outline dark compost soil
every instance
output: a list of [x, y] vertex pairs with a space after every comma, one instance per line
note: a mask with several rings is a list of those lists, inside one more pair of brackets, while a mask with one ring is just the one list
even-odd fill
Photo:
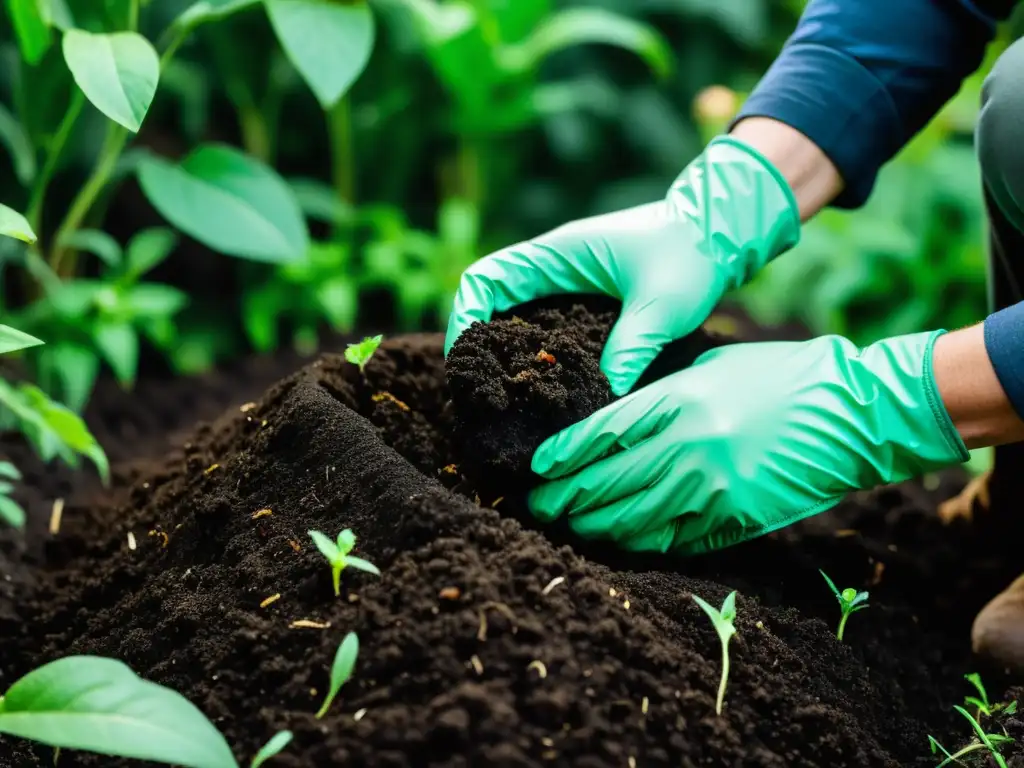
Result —
[[[330, 353], [273, 386], [261, 396], [197, 427], [154, 460], [125, 446], [115, 488], [97, 497], [70, 497], [58, 535], [37, 531], [40, 547], [0, 550], [11, 576], [0, 595], [0, 666], [5, 684], [47, 660], [74, 653], [110, 655], [192, 699], [223, 731], [242, 762], [281, 727], [295, 731], [295, 741], [271, 766], [751, 766], [785, 768], [937, 765], [928, 752], [927, 733], [953, 748], [968, 740], [966, 724], [950, 709], [968, 692], [961, 675], [974, 670], [967, 635], [974, 612], [1016, 575], [1015, 536], [983, 526], [940, 525], [934, 507], [964, 484], [960, 471], [855, 495], [827, 515], [731, 550], [691, 560], [629, 556], [588, 545], [478, 498], [479, 473], [466, 479], [459, 462], [501, 463], [523, 480], [521, 452], [503, 456], [501, 439], [473, 454], [450, 401], [439, 333], [389, 339], [362, 373]], [[506, 325], [494, 324], [495, 340], [480, 330], [481, 361], [489, 348], [504, 377], [539, 369], [544, 392], [558, 392], [557, 382], [526, 359], [539, 339], [560, 366], [570, 361], [591, 372], [596, 339], [558, 331], [604, 311], [561, 308], [518, 343]], [[493, 423], [529, 446], [608, 396], [597, 382], [572, 380], [550, 413], [546, 429], [513, 410]], [[357, 532], [357, 553], [381, 567], [382, 577], [345, 572], [341, 598], [334, 598], [329, 569], [309, 541], [310, 528], [333, 534], [345, 526]], [[738, 589], [739, 633], [731, 645], [732, 669], [723, 716], [713, 714], [721, 658], [717, 636], [689, 595], [719, 603], [730, 589]], [[315, 719], [336, 647], [347, 631], [358, 631], [361, 647], [355, 675], [322, 721]], [[871, 589], [871, 608], [850, 620], [844, 645], [834, 641], [837, 605], [816, 571], [821, 566], [843, 585]], [[0, 766], [50, 766], [53, 750], [0, 738]], [[64, 752], [60, 766], [122, 766], [116, 759]], [[34, 473], [39, 500], [69, 491]], [[1002, 694], [1006, 681], [985, 669], [991, 694]], [[302, 619], [322, 627], [294, 627]]]

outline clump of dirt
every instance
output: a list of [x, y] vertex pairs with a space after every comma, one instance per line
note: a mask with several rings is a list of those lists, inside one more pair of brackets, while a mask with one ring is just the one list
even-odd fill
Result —
[[[197, 428], [185, 442], [139, 475], [119, 506], [69, 504], [60, 533], [47, 543], [47, 569], [10, 615], [0, 614], [0, 666], [9, 680], [61, 655], [92, 653], [121, 658], [142, 676], [182, 692], [215, 722], [244, 764], [275, 731], [288, 727], [296, 739], [273, 764], [285, 768], [325, 765], [411, 767], [494, 765], [504, 767], [741, 766], [759, 768], [895, 768], [917, 764], [928, 756], [927, 733], [950, 745], [966, 737], [963, 720], [950, 709], [966, 692], [961, 674], [972, 670], [962, 618], [991, 596], [986, 590], [1016, 568], [1014, 553], [991, 549], [981, 577], [968, 566], [981, 547], [966, 528], [940, 526], [932, 514], [937, 496], [962, 483], [962, 476], [946, 472], [932, 491], [913, 483], [854, 496], [828, 516], [713, 556], [683, 561], [661, 557], [599, 562], [534, 530], [443, 487], [457, 481], [440, 334], [387, 341], [363, 373], [332, 354], [274, 386], [253, 403]], [[718, 638], [690, 595], [719, 604], [731, 589], [738, 589], [739, 634], [731, 646], [731, 672], [723, 716], [713, 713], [721, 661]], [[333, 535], [347, 526], [357, 534], [357, 553], [380, 567], [382, 576], [345, 572], [341, 598], [334, 597], [329, 568], [308, 539], [308, 529]], [[361, 648], [354, 675], [323, 720], [315, 720], [337, 646], [348, 631], [358, 632]], [[824, 566], [840, 585], [871, 589], [871, 608], [850, 621], [843, 645], [835, 641], [836, 603], [816, 571]], [[0, 766], [51, 765], [52, 750], [2, 738]], [[126, 768], [137, 763], [64, 751], [61, 766]], [[910, 554], [906, 537], [925, 543]], [[987, 679], [993, 697], [1001, 685]]]
[[[458, 338], [448, 355], [446, 370], [454, 417], [454, 441], [462, 472], [485, 499], [524, 494], [541, 479], [530, 470], [532, 454], [546, 438], [589, 416], [615, 399], [600, 366], [602, 352], [621, 310], [621, 303], [603, 295], [549, 297], [525, 304], [486, 323], [475, 323]], [[725, 341], [702, 328], [666, 347], [644, 374], [636, 388], [689, 366], [700, 354]]]

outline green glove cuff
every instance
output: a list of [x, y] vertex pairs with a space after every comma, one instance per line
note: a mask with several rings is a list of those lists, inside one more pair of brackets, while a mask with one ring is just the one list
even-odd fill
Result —
[[688, 218], [703, 231], [707, 253], [722, 270], [727, 289], [738, 288], [754, 276], [766, 263], [799, 243], [801, 226], [798, 204], [791, 188], [780, 172], [759, 152], [744, 142], [730, 136], [719, 136], [712, 140], [701, 154], [688, 165], [671, 186], [667, 199], [681, 218]]

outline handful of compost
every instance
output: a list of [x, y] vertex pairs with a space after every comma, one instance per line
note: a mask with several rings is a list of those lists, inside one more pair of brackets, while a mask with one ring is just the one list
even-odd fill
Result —
[[[485, 498], [523, 495], [542, 481], [531, 469], [532, 454], [548, 437], [596, 412], [616, 399], [600, 366], [602, 351], [622, 306], [615, 299], [598, 295], [571, 295], [537, 300], [521, 305], [487, 323], [475, 323], [461, 334], [447, 356], [446, 371], [453, 412], [454, 446], [460, 458], [460, 470]], [[702, 328], [666, 346], [637, 383], [636, 389], [688, 366], [703, 353], [725, 341]]]

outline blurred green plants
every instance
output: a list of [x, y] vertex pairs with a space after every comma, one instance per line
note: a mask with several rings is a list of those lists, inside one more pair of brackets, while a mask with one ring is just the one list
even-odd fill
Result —
[[[0, 174], [0, 230], [23, 241], [0, 237], [0, 311], [5, 322], [48, 343], [17, 352], [27, 380], [80, 413], [104, 369], [129, 388], [145, 364], [193, 374], [227, 358], [289, 346], [312, 355], [327, 332], [442, 328], [462, 270], [485, 253], [578, 218], [657, 199], [713, 133], [723, 128], [794, 28], [804, 0], [167, 0], [7, 0], [0, 18]], [[862, 342], [889, 334], [980, 320], [985, 311], [983, 209], [970, 141], [982, 76], [1013, 34], [1005, 28], [984, 67], [930, 126], [886, 168], [868, 205], [856, 212], [827, 211], [806, 227], [802, 244], [735, 297], [757, 320], [769, 323], [798, 321], [814, 332], [840, 332]]]

